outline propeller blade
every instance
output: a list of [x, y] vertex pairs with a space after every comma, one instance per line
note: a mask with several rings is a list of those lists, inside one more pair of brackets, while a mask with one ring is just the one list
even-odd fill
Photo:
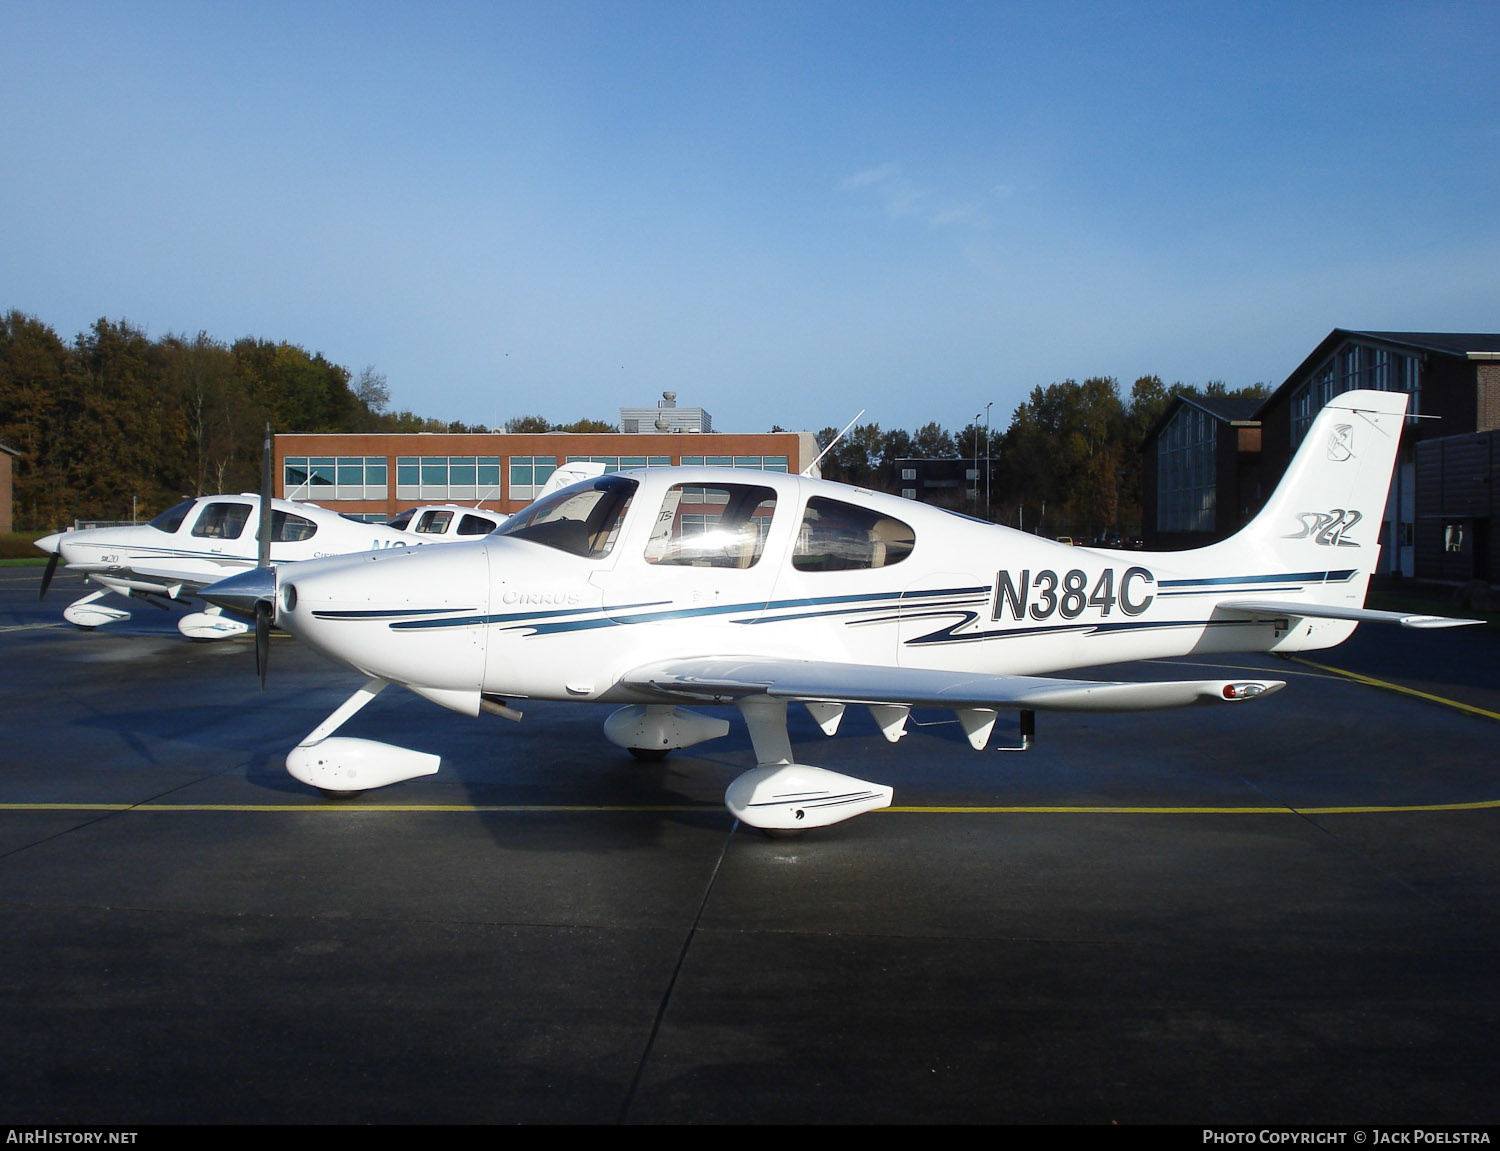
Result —
[[49, 558], [42, 578], [39, 595], [39, 600], [44, 599], [52, 581], [57, 566], [61, 557], [59, 552], [53, 552]]
[[255, 643], [256, 665], [262, 691], [264, 690], [267, 678], [269, 658], [269, 648], [272, 610], [271, 604], [263, 600], [255, 604]]
[[257, 566], [264, 569], [271, 566], [272, 520], [273, 506], [273, 443], [270, 423], [266, 422], [263, 450], [259, 539]]

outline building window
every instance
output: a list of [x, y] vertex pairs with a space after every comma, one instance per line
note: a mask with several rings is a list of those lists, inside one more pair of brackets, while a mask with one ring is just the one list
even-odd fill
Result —
[[694, 466], [729, 467], [785, 473], [789, 471], [789, 457], [784, 455], [744, 456], [684, 456], [680, 457], [682, 466]]
[[555, 456], [513, 456], [509, 458], [509, 487], [508, 498], [512, 500], [533, 500], [556, 470], [557, 460]]
[[1216, 505], [1216, 471], [1217, 421], [1205, 411], [1189, 404], [1182, 404], [1159, 438], [1157, 444], [1158, 482], [1158, 530], [1165, 532], [1208, 532], [1213, 530]]
[[1411, 394], [1413, 398], [1409, 404], [1409, 415], [1419, 412], [1418, 400], [1419, 360], [1415, 357], [1351, 342], [1346, 344], [1313, 372], [1293, 391], [1291, 399], [1292, 448], [1300, 444], [1317, 413], [1338, 394], [1360, 388], [1383, 391], [1399, 390]]
[[283, 488], [286, 498], [297, 500], [385, 500], [388, 495], [388, 463], [385, 457], [288, 457], [283, 459]]
[[591, 462], [605, 464], [605, 474], [642, 468], [671, 466], [671, 457], [663, 455], [641, 456], [596, 455], [571, 455], [566, 458], [566, 462]]
[[500, 456], [402, 456], [397, 458], [397, 498], [430, 501], [480, 501], [498, 499], [500, 495]]

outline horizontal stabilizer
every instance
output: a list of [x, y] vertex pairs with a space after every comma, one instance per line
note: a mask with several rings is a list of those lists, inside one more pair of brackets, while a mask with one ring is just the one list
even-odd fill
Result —
[[728, 703], [759, 695], [777, 699], [866, 705], [933, 706], [958, 709], [1009, 708], [1043, 711], [1125, 712], [1242, 701], [1273, 693], [1285, 685], [1283, 680], [1212, 680], [1141, 682], [1095, 681], [1027, 676], [989, 675], [926, 669], [888, 668], [814, 661], [748, 657], [673, 660], [642, 667], [622, 677], [626, 686], [659, 694], [663, 698]]
[[1272, 614], [1296, 617], [1379, 623], [1395, 623], [1407, 628], [1440, 628], [1483, 624], [1483, 620], [1387, 611], [1304, 602], [1255, 600], [1226, 602], [1219, 604], [1220, 609], [1254, 615]]

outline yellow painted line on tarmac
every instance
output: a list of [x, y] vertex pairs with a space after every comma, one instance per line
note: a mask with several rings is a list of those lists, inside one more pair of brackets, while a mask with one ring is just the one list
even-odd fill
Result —
[[1363, 674], [1317, 663], [1299, 656], [1293, 656], [1292, 660], [1322, 672], [1338, 676], [1363, 684], [1433, 702], [1465, 713], [1500, 721], [1500, 713], [1455, 700]]
[[[232, 813], [399, 814], [437, 813], [441, 814], [526, 813], [559, 814], [612, 813], [685, 814], [724, 811], [719, 804], [637, 805], [581, 805], [371, 804], [352, 802], [319, 804], [204, 804], [0, 803], [0, 814], [28, 812], [127, 813]], [[1251, 806], [1059, 805], [893, 806], [877, 810], [874, 814], [1043, 815], [1312, 815], [1453, 812], [1500, 809], [1500, 799], [1436, 804], [1294, 806], [1278, 805]]]
[[168, 813], [207, 812], [228, 813], [293, 812], [326, 813], [583, 813], [595, 812], [618, 813], [686, 813], [724, 810], [721, 805], [547, 805], [405, 804], [373, 804], [352, 802], [267, 804], [65, 803], [0, 803], [0, 812], [135, 812]]
[[1058, 806], [1035, 805], [1017, 806], [956, 806], [952, 807], [894, 806], [880, 810], [901, 814], [1092, 814], [1119, 815], [1310, 815], [1442, 812], [1500, 809], [1500, 799], [1444, 804], [1373, 805], [1344, 805], [1309, 807], [1275, 806], [1141, 806], [1134, 805]]

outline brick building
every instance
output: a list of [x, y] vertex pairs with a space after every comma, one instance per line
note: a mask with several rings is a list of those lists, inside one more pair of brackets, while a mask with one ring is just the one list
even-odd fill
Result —
[[653, 466], [704, 465], [801, 472], [818, 457], [817, 443], [810, 432], [744, 433], [497, 433], [389, 434], [288, 433], [275, 436], [275, 473], [277, 495], [317, 503], [347, 514], [383, 520], [402, 509], [423, 503], [454, 502], [513, 512], [528, 504], [560, 463], [579, 460], [602, 461], [607, 472]]

